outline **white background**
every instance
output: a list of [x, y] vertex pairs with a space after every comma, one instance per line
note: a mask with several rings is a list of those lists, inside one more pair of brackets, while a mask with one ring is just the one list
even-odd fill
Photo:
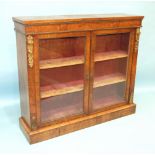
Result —
[[[26, 0], [22, 1], [0, 0], [0, 58], [0, 154], [57, 154], [55, 155], [64, 154], [68, 155], [73, 154], [118, 154], [155, 154], [155, 77], [155, 2], [136, 1], [138, 2], [130, 1], [111, 1], [107, 2], [98, 0], [83, 0], [77, 1], [61, 0], [49, 1], [45, 0], [35, 1]], [[12, 20], [12, 16], [31, 16], [35, 15], [37, 16], [62, 14], [97, 14], [100, 13], [124, 13], [140, 15], [144, 15], [143, 26], [141, 30], [141, 35], [140, 40], [136, 83], [134, 100], [137, 105], [137, 114], [129, 116], [120, 119], [105, 123], [86, 129], [36, 144], [32, 145], [29, 145], [19, 128], [18, 123], [18, 119], [20, 115], [19, 101], [18, 78], [16, 52], [16, 47], [14, 27]]]

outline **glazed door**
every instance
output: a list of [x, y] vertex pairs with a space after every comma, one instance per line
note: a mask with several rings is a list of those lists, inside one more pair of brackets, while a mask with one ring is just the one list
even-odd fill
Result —
[[38, 110], [40, 114], [40, 123], [43, 124], [69, 119], [83, 115], [87, 113], [88, 109], [88, 98], [87, 96], [89, 88], [88, 83], [89, 70], [88, 69], [88, 59], [90, 48], [90, 34], [85, 32], [75, 32], [73, 33], [65, 33], [42, 35], [38, 35], [39, 66], [40, 66], [39, 74], [40, 96], [39, 94], [40, 100], [40, 105]]
[[130, 72], [131, 64], [128, 62], [131, 62], [131, 58], [132, 50], [129, 45], [132, 41], [134, 36], [132, 30], [128, 29], [121, 29], [119, 30], [109, 30], [97, 31], [93, 32], [92, 37], [92, 44], [91, 61], [91, 73], [90, 78], [91, 76], [90, 92], [91, 96], [90, 97], [90, 111], [98, 111], [109, 108], [128, 103], [130, 77], [128, 77], [128, 73]]

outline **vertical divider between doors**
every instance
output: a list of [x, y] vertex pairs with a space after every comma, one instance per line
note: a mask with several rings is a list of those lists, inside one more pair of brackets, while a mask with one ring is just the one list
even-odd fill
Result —
[[92, 106], [93, 94], [93, 88], [94, 74], [94, 66], [95, 62], [94, 61], [94, 57], [96, 45], [96, 34], [93, 32], [91, 32], [91, 43], [90, 58], [90, 73], [89, 88], [89, 114], [92, 110]]
[[91, 42], [91, 34], [90, 32], [86, 32], [86, 44], [84, 56], [85, 57], [84, 72], [84, 113], [87, 114], [89, 113], [89, 89], [90, 73], [90, 58]]

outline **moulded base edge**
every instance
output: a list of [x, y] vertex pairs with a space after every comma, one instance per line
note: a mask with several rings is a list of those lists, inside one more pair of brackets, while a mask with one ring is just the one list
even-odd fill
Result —
[[28, 140], [30, 144], [36, 143], [42, 141], [56, 137], [62, 135], [78, 130], [85, 128], [108, 121], [121, 117], [135, 113], [136, 105], [134, 104], [129, 104], [125, 105], [102, 112], [90, 115], [80, 118], [65, 122], [40, 128], [34, 131], [31, 131], [31, 130], [26, 123], [22, 117], [19, 120], [20, 126], [24, 134]]

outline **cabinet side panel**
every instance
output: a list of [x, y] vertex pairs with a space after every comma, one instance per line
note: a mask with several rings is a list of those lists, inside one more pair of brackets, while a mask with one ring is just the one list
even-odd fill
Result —
[[30, 120], [29, 103], [28, 86], [28, 79], [27, 66], [27, 62], [26, 45], [26, 39], [24, 35], [18, 32], [16, 32], [17, 51], [18, 65], [18, 69], [19, 83], [20, 97], [21, 113], [22, 116], [26, 121], [30, 126]]

